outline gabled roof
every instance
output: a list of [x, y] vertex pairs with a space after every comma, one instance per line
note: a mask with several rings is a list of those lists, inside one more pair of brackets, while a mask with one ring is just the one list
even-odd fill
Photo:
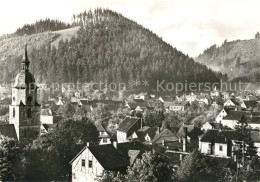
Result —
[[54, 129], [57, 125], [58, 124], [42, 124], [43, 126], [46, 130], [47, 131]]
[[215, 129], [211, 130], [207, 130], [202, 136], [200, 140], [202, 142], [210, 142], [210, 143], [214, 141], [215, 138], [219, 131], [220, 130], [216, 130]]
[[7, 137], [17, 139], [17, 135], [15, 129], [14, 124], [2, 124], [4, 125], [0, 125], [0, 134]]
[[235, 98], [230, 98], [230, 99], [235, 105], [239, 106], [240, 104], [239, 105], [239, 100], [238, 100]]
[[121, 151], [115, 148], [112, 144], [108, 144], [108, 145], [89, 146], [88, 148], [90, 151], [98, 161], [105, 170], [117, 170], [123, 167], [127, 167], [130, 163], [128, 159], [128, 156], [124, 155]]
[[132, 126], [141, 120], [140, 118], [134, 117], [126, 116], [123, 120], [119, 125], [117, 129], [119, 131], [126, 132], [130, 129], [131, 129]]
[[223, 120], [236, 120], [240, 121], [240, 120], [243, 114], [245, 117], [247, 114], [247, 112], [245, 111], [232, 111], [234, 110], [230, 111], [228, 115], [223, 118]]
[[230, 140], [235, 140], [239, 139], [239, 135], [238, 135], [237, 131], [233, 130], [223, 130], [219, 132], [215, 138], [215, 143], [226, 143]]
[[256, 100], [245, 100], [244, 103], [246, 106], [246, 108], [252, 108], [252, 109], [258, 106], [256, 105], [258, 104]]
[[229, 114], [229, 112], [235, 109], [234, 107], [224, 107], [225, 112], [228, 114]]
[[144, 126], [144, 127], [140, 129], [135, 132], [138, 138], [138, 141], [142, 142], [145, 141], [145, 138], [146, 135], [147, 133], [152, 140], [156, 134], [156, 133], [158, 129], [158, 127], [150, 127]]
[[140, 156], [147, 151], [151, 151], [153, 149], [139, 142], [126, 142], [124, 143], [119, 143], [117, 144], [117, 148], [121, 153], [127, 157], [128, 157], [128, 154], [129, 150], [136, 150], [140, 151], [138, 157], [142, 157]]
[[162, 140], [167, 141], [177, 141], [178, 139], [178, 137], [172, 132], [168, 129], [164, 129], [164, 130], [159, 133], [160, 134], [156, 133], [155, 137], [150, 141], [153, 143], [158, 142], [156, 143], [160, 142], [161, 144]]
[[200, 141], [203, 142], [207, 142], [212, 143], [210, 142], [219, 143], [227, 143], [231, 140], [238, 140], [239, 138], [239, 137], [238, 133], [234, 130], [218, 130], [212, 129], [214, 130], [207, 130], [204, 135], [203, 134]]

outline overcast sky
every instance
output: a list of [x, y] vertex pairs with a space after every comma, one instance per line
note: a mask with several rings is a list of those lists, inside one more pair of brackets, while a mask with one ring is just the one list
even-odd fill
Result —
[[220, 45], [225, 39], [231, 40], [240, 39], [249, 39], [253, 38], [255, 33], [260, 30], [260, 0], [0, 0], [0, 35], [14, 32], [17, 28], [22, 26], [26, 23], [32, 23], [39, 19], [50, 18], [59, 19], [66, 22], [71, 22], [71, 18], [73, 14], [77, 14], [85, 10], [92, 9], [99, 7], [108, 8], [114, 10], [135, 21], [159, 35], [165, 41], [185, 53], [191, 56], [196, 56], [208, 47], [214, 44]]

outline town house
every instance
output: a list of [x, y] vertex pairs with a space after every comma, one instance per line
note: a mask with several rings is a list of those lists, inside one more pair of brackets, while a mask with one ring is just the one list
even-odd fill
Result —
[[123, 120], [119, 125], [117, 129], [117, 141], [120, 143], [125, 142], [129, 142], [128, 137], [132, 135], [134, 131], [136, 131], [142, 128], [142, 119], [140, 118], [128, 116], [123, 119]]

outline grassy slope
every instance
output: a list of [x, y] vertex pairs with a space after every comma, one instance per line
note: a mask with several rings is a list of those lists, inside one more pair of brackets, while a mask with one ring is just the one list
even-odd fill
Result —
[[24, 45], [27, 42], [29, 49], [33, 46], [37, 49], [49, 43], [54, 46], [57, 47], [59, 42], [62, 38], [63, 40], [68, 39], [68, 40], [73, 36], [75, 36], [77, 31], [80, 27], [73, 27], [73, 28], [57, 31], [51, 32], [47, 32], [25, 36], [19, 36], [10, 38], [6, 38], [0, 39], [0, 64], [1, 62], [2, 64], [6, 57], [9, 57], [11, 61], [14, 55], [20, 55], [23, 53]]

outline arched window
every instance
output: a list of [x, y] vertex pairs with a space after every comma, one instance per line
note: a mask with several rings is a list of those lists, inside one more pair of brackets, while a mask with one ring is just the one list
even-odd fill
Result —
[[15, 117], [15, 108], [13, 108], [13, 117]]
[[31, 118], [31, 110], [32, 109], [28, 108], [27, 113], [27, 117], [30, 118]]

